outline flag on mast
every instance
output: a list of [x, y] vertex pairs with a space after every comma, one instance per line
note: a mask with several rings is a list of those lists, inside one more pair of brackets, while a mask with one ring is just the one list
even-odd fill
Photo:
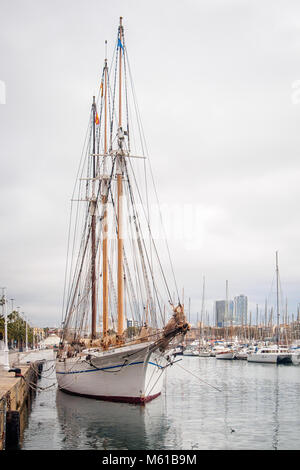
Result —
[[118, 40], [118, 47], [120, 47], [123, 51], [124, 54], [124, 48], [120, 39], [119, 37]]

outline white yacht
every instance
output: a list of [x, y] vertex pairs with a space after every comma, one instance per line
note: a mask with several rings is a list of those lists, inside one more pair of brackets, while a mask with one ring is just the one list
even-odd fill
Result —
[[292, 355], [286, 347], [274, 346], [272, 347], [263, 347], [254, 352], [249, 353], [247, 357], [247, 362], [273, 363], [292, 363]]
[[199, 352], [198, 353], [199, 357], [209, 357], [211, 356], [211, 352], [207, 349], [199, 349]]
[[183, 352], [183, 356], [198, 356], [199, 354], [198, 355], [198, 350], [195, 348], [191, 346], [188, 346]]
[[228, 359], [226, 360], [234, 359], [235, 354], [234, 350], [233, 350], [229, 348], [225, 348], [223, 349], [219, 349], [219, 350], [215, 352], [215, 355], [216, 359]]
[[293, 352], [292, 352], [291, 356], [292, 362], [294, 365], [300, 365], [300, 351], [299, 349], [297, 350]]

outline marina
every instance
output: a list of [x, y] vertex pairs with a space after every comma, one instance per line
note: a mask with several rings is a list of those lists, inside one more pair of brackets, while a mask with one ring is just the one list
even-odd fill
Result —
[[[165, 373], [161, 396], [143, 406], [125, 403], [115, 403], [69, 395], [59, 389], [55, 372], [55, 351], [51, 348], [21, 353], [14, 357], [14, 367], [20, 366], [23, 375], [30, 369], [29, 362], [43, 364], [28, 408], [22, 413], [20, 438], [17, 447], [26, 450], [139, 450], [204, 450], [295, 450], [299, 448], [300, 417], [298, 403], [300, 388], [300, 368], [291, 362], [268, 363], [237, 360], [220, 361], [214, 356], [176, 355]], [[18, 381], [27, 383], [10, 372], [9, 389]], [[23, 408], [22, 402], [14, 407], [12, 399], [11, 409]], [[288, 422], [284, 417], [291, 416]], [[291, 354], [298, 357], [298, 352]]]
[[[252, 364], [245, 361], [218, 361], [212, 357], [183, 357], [182, 361], [168, 369], [161, 396], [142, 407], [135, 405], [99, 401], [67, 395], [55, 388], [37, 394], [24, 434], [22, 449], [125, 450], [151, 449], [162, 450], [182, 449], [189, 450], [247, 450], [290, 450], [299, 448], [300, 419], [299, 401], [300, 383], [300, 369], [291, 365]], [[42, 385], [49, 385], [49, 380], [43, 378], [38, 382]], [[218, 388], [213, 388], [205, 382]]]

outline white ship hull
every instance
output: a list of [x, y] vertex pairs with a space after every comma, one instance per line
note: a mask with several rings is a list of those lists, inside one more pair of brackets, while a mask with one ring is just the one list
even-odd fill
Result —
[[271, 363], [277, 363], [277, 355], [276, 353], [272, 354], [273, 353], [262, 354], [258, 353], [254, 353], [249, 355], [248, 354], [247, 360], [248, 362], [252, 362]]
[[223, 360], [227, 359], [227, 360], [235, 358], [234, 357], [234, 352], [232, 351], [225, 351], [227, 352], [219, 351], [221, 352], [217, 352], [215, 356], [217, 360], [218, 359], [225, 359]]
[[240, 353], [236, 353], [235, 358], [239, 360], [247, 360], [248, 355], [247, 353], [239, 352]]
[[198, 357], [210, 357], [210, 355], [211, 355], [209, 351], [200, 351], [198, 355], [200, 356]]
[[135, 403], [144, 403], [160, 395], [162, 389], [164, 368], [168, 363], [164, 356], [157, 351], [151, 352], [149, 349], [150, 343], [140, 343], [142, 344], [118, 348], [109, 351], [97, 352], [90, 350], [84, 350], [86, 354], [72, 358], [68, 358], [57, 360], [56, 365], [56, 372], [59, 389], [68, 393], [94, 398], [111, 401]]
[[269, 353], [263, 354], [265, 353], [254, 353], [248, 355], [247, 360], [248, 362], [267, 363], [281, 363], [279, 362], [286, 363], [291, 362], [291, 355], [289, 354]]
[[199, 355], [197, 351], [191, 350], [186, 350], [184, 351], [183, 352], [183, 356], [197, 356]]
[[293, 364], [296, 365], [300, 365], [300, 355], [299, 353], [297, 354], [293, 354], [291, 355], [292, 361]]

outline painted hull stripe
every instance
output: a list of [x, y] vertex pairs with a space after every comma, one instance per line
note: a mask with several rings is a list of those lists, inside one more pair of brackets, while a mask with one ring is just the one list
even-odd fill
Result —
[[[117, 368], [121, 368], [125, 367], [139, 364], [143, 364], [143, 361], [139, 361], [141, 362], [135, 362], [128, 364], [112, 366], [101, 368], [96, 368], [85, 370], [78, 371], [60, 372], [56, 371], [57, 374], [67, 375], [70, 374], [77, 374], [82, 373], [99, 371], [104, 370]], [[149, 361], [148, 364], [150, 364], [162, 369], [163, 369], [163, 367], [155, 363]]]
[[121, 402], [125, 403], [138, 404], [142, 405], [156, 398], [161, 395], [161, 392], [151, 395], [144, 397], [140, 396], [138, 397], [110, 396], [105, 396], [99, 395], [101, 396], [87, 394], [83, 394], [69, 391], [65, 389], [61, 388], [59, 388], [60, 391], [68, 394], [73, 395], [100, 400], [108, 401], [113, 402]]

